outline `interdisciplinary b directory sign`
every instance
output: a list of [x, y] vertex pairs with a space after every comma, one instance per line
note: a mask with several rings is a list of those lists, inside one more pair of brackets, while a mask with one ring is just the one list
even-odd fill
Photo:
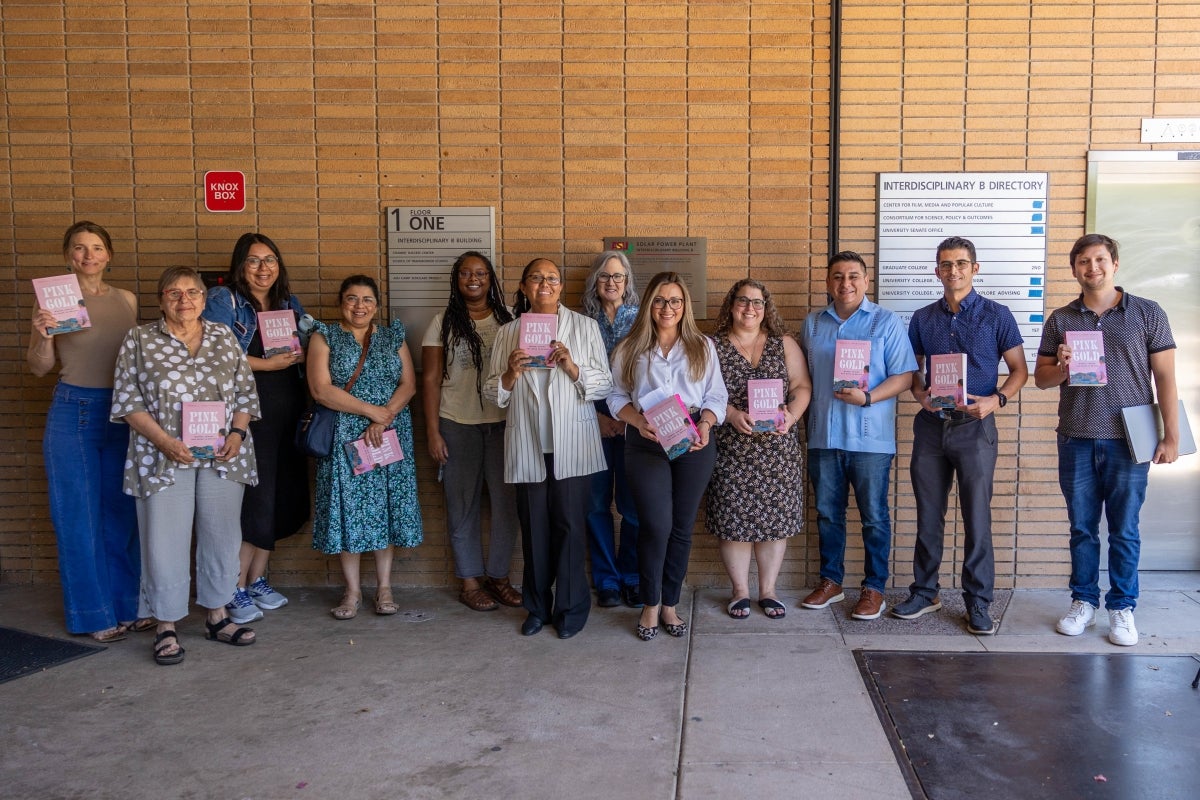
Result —
[[1027, 360], [1035, 358], [1045, 313], [1044, 306], [1048, 204], [1048, 173], [1005, 173], [881, 173], [878, 178], [877, 244], [877, 279], [878, 303], [898, 313], [907, 323], [914, 311], [940, 297], [943, 289], [935, 274], [936, 246], [949, 236], [961, 236], [974, 242], [981, 271], [975, 278], [975, 290], [982, 295], [1007, 305], [1015, 315], [1025, 342]]
[[404, 323], [410, 342], [420, 342], [427, 326], [437, 312], [445, 308], [449, 296], [451, 267], [459, 255], [470, 250], [481, 252], [496, 263], [494, 207], [386, 207], [388, 273], [388, 296], [391, 319], [399, 319]]

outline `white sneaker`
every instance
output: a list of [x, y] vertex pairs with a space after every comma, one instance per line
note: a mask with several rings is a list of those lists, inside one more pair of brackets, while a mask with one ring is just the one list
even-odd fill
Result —
[[1138, 642], [1138, 634], [1134, 620], [1133, 610], [1129, 608], [1109, 610], [1109, 618], [1110, 630], [1107, 638], [1112, 644], [1120, 646], [1135, 646]]
[[1073, 600], [1070, 610], [1056, 625], [1056, 630], [1061, 634], [1069, 636], [1076, 636], [1081, 634], [1089, 627], [1095, 624], [1096, 607], [1085, 601]]

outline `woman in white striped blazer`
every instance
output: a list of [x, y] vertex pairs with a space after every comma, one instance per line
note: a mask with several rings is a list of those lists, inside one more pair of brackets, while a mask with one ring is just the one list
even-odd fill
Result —
[[[515, 320], [499, 330], [493, 348], [489, 373], [483, 388], [486, 397], [507, 412], [505, 439], [505, 481], [517, 485], [517, 508], [522, 530], [523, 574], [523, 603], [529, 614], [520, 632], [533, 636], [549, 621], [557, 629], [559, 638], [570, 638], [585, 626], [592, 596], [586, 576], [586, 517], [590, 488], [589, 475], [607, 469], [593, 401], [606, 398], [613, 383], [598, 323], [561, 305], [562, 279], [559, 268], [551, 260], [538, 257], [525, 266], [514, 303]], [[523, 313], [555, 315], [556, 328], [544, 369], [533, 366], [532, 354], [519, 347]]]

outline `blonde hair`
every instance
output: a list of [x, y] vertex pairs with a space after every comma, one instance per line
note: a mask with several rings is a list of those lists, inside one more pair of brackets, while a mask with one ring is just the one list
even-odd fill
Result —
[[632, 387], [636, 381], [637, 362], [642, 355], [647, 355], [657, 343], [656, 329], [652, 316], [653, 301], [661, 286], [672, 284], [677, 285], [683, 296], [682, 314], [679, 327], [680, 337], [689, 365], [689, 377], [694, 381], [702, 380], [707, 369], [709, 354], [707, 338], [696, 325], [692, 309], [690, 293], [682, 277], [676, 272], [660, 272], [651, 278], [642, 296], [638, 312], [629, 334], [618, 344], [613, 359], [622, 359], [620, 379], [625, 386]]

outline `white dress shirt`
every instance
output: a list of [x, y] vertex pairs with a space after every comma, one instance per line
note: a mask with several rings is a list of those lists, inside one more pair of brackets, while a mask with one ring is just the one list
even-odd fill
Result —
[[613, 389], [607, 400], [610, 412], [615, 419], [624, 406], [632, 404], [639, 412], [643, 411], [639, 400], [653, 390], [662, 389], [667, 395], [678, 394], [688, 409], [707, 409], [715, 415], [717, 426], [725, 420], [728, 395], [713, 342], [705, 337], [708, 354], [706, 369], [700, 381], [693, 381], [690, 374], [690, 365], [682, 342], [678, 341], [665, 356], [656, 344], [649, 352], [639, 355], [633, 387], [624, 385], [622, 377], [622, 356], [615, 355], [612, 367]]

